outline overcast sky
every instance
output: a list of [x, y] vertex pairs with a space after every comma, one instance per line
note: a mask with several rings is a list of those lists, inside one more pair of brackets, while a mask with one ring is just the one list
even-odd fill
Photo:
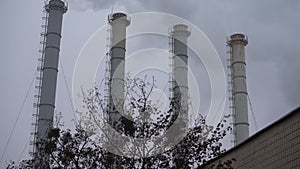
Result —
[[[70, 90], [75, 62], [80, 50], [87, 40], [97, 29], [106, 24], [107, 15], [111, 10], [124, 12], [129, 14], [150, 11], [169, 13], [184, 18], [199, 27], [211, 40], [226, 67], [225, 42], [230, 33], [241, 32], [248, 36], [249, 43], [246, 47], [247, 73], [248, 90], [252, 103], [259, 130], [273, 122], [300, 105], [300, 91], [298, 87], [300, 83], [300, 55], [300, 43], [298, 39], [300, 35], [300, 1], [296, 0], [285, 1], [281, 0], [238, 0], [188, 0], [184, 1], [178, 0], [126, 0], [122, 1], [112, 0], [69, 0], [69, 11], [64, 15], [62, 44], [61, 45], [61, 64], [58, 83], [56, 112], [62, 112], [67, 126], [72, 126], [73, 113], [65, 83], [63, 71]], [[0, 50], [2, 54], [0, 65], [1, 92], [0, 145], [0, 154], [1, 156], [11, 131], [17, 118], [31, 81], [36, 70], [39, 45], [39, 39], [43, 2], [33, 0], [21, 1], [3, 0], [1, 4], [0, 17], [1, 24], [0, 31]], [[28, 145], [31, 128], [31, 119], [34, 90], [33, 87], [29, 92], [28, 96], [0, 166], [1, 167], [9, 160], [17, 160], [27, 156], [30, 146]], [[255, 129], [250, 127], [251, 133], [255, 133]], [[250, 113], [250, 122], [254, 119]]]

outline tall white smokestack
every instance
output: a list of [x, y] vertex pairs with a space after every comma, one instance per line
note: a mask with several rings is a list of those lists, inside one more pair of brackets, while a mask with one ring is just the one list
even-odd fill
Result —
[[36, 153], [34, 156], [35, 159], [45, 160], [47, 161], [42, 161], [47, 163], [48, 158], [43, 150], [42, 151], [41, 145], [47, 138], [49, 130], [53, 127], [53, 120], [55, 105], [56, 89], [58, 68], [59, 56], [60, 48], [61, 34], [63, 15], [67, 10], [67, 6], [64, 1], [58, 0], [51, 0], [48, 5], [44, 6], [49, 15], [48, 19], [48, 23], [46, 35], [46, 44], [44, 54], [44, 63], [42, 67], [42, 83], [40, 99], [39, 105], [39, 109], [37, 129], [36, 138]]
[[109, 103], [111, 111], [109, 113], [109, 122], [118, 122], [121, 116], [119, 112], [123, 110], [124, 94], [125, 92], [124, 88], [125, 66], [126, 39], [126, 27], [130, 24], [130, 20], [128, 19], [126, 14], [122, 13], [115, 13], [109, 17], [109, 23], [111, 26], [111, 42], [110, 57], [111, 55], [110, 62], [111, 65], [110, 74], [111, 81], [110, 86], [110, 103]]
[[246, 81], [246, 72], [245, 51], [245, 47], [248, 43], [246, 36], [242, 34], [234, 34], [230, 36], [230, 40], [226, 42], [230, 47], [231, 52], [231, 56], [230, 61], [231, 59], [232, 82], [232, 89], [233, 107], [234, 123], [235, 145], [239, 144], [249, 137], [249, 133], [248, 110], [248, 97]]
[[172, 88], [173, 92], [173, 97], [179, 101], [180, 99], [180, 107], [181, 111], [186, 113], [188, 110], [188, 67], [187, 40], [191, 33], [189, 30], [187, 25], [182, 24], [178, 24], [173, 26], [173, 28], [171, 32], [172, 41], [173, 61], [173, 84]]

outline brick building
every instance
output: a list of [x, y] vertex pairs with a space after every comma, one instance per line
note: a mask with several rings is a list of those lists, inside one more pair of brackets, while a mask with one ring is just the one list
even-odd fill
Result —
[[266, 169], [273, 169], [277, 168], [288, 169], [296, 169], [300, 168], [300, 107], [299, 107], [282, 118], [269, 126], [263, 129], [240, 144], [236, 146], [229, 150], [221, 156], [208, 162], [207, 164], [201, 167], [201, 169], [212, 169], [217, 164], [221, 161], [225, 161], [229, 159], [235, 158], [237, 160], [233, 164], [234, 169], [257, 169], [261, 168]]

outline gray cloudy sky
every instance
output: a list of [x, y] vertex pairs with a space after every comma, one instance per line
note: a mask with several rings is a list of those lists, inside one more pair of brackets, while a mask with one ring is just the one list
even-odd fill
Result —
[[[61, 48], [61, 61], [69, 88], [71, 84], [73, 70], [78, 53], [85, 42], [97, 29], [106, 24], [107, 15], [113, 6], [114, 11], [122, 11], [129, 14], [133, 13], [150, 11], [170, 13], [186, 19], [200, 28], [211, 40], [226, 66], [225, 42], [228, 35], [235, 32], [242, 32], [248, 35], [249, 43], [246, 48], [248, 87], [259, 129], [260, 129], [277, 120], [291, 110], [300, 105], [300, 91], [298, 87], [300, 83], [300, 55], [300, 43], [298, 39], [300, 35], [300, 1], [296, 0], [285, 1], [281, 0], [206, 0], [188, 0], [184, 1], [178, 0], [127, 0], [121, 1], [113, 0], [109, 1], [103, 0], [69, 0], [69, 12], [65, 14], [63, 26], [63, 36]], [[2, 59], [0, 68], [1, 90], [0, 147], [0, 156], [4, 150], [8, 138], [16, 120], [27, 91], [36, 69], [38, 55], [39, 39], [43, 2], [34, 0], [20, 1], [3, 0], [1, 4], [0, 17], [1, 24], [0, 31], [0, 50], [2, 54]], [[29, 134], [31, 130], [31, 120], [33, 96], [35, 90], [31, 89], [8, 146], [0, 165], [1, 167], [9, 160], [16, 160], [27, 156], [29, 147]], [[57, 96], [57, 112], [63, 112], [66, 126], [71, 126], [73, 117], [72, 110], [63, 76], [62, 69], [60, 68]], [[255, 132], [252, 126], [251, 133]]]

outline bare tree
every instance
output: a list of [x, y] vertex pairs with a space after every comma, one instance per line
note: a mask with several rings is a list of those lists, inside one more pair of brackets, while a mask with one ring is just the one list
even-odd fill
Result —
[[[128, 78], [126, 82], [126, 93], [127, 101], [123, 102], [125, 112], [120, 112], [120, 119], [116, 122], [110, 122], [108, 116], [112, 108], [104, 102], [101, 94], [97, 88], [91, 89], [84, 95], [83, 100], [87, 111], [82, 113], [80, 121], [74, 133], [69, 130], [62, 130], [57, 127], [52, 129], [44, 146], [45, 152], [51, 156], [50, 164], [51, 168], [141, 168], [153, 169], [158, 168], [197, 168], [204, 164], [208, 161], [221, 155], [225, 150], [222, 149], [221, 141], [231, 129], [230, 127], [225, 127], [226, 120], [221, 121], [216, 128], [206, 125], [205, 117], [199, 116], [194, 126], [190, 127], [186, 135], [175, 146], [165, 148], [169, 138], [164, 137], [164, 133], [172, 126], [178, 117], [178, 111], [180, 111], [180, 105], [178, 100], [174, 98], [170, 101], [168, 109], [165, 111], [159, 110], [159, 105], [154, 103], [150, 98], [151, 94], [156, 87], [154, 77], [149, 83], [146, 78], [142, 79], [137, 78], [133, 79]], [[32, 164], [30, 160], [25, 160], [17, 167], [13, 162], [7, 167], [8, 169], [17, 168], [24, 168], [28, 167]], [[231, 164], [235, 159], [219, 163], [215, 168], [232, 168]], [[154, 136], [160, 136], [161, 140], [149, 141], [144, 141], [144, 139], [149, 140]], [[106, 124], [112, 124], [112, 128], [117, 132], [112, 132], [108, 129]], [[143, 141], [135, 141], [139, 139]], [[155, 154], [154, 152], [161, 152]]]

